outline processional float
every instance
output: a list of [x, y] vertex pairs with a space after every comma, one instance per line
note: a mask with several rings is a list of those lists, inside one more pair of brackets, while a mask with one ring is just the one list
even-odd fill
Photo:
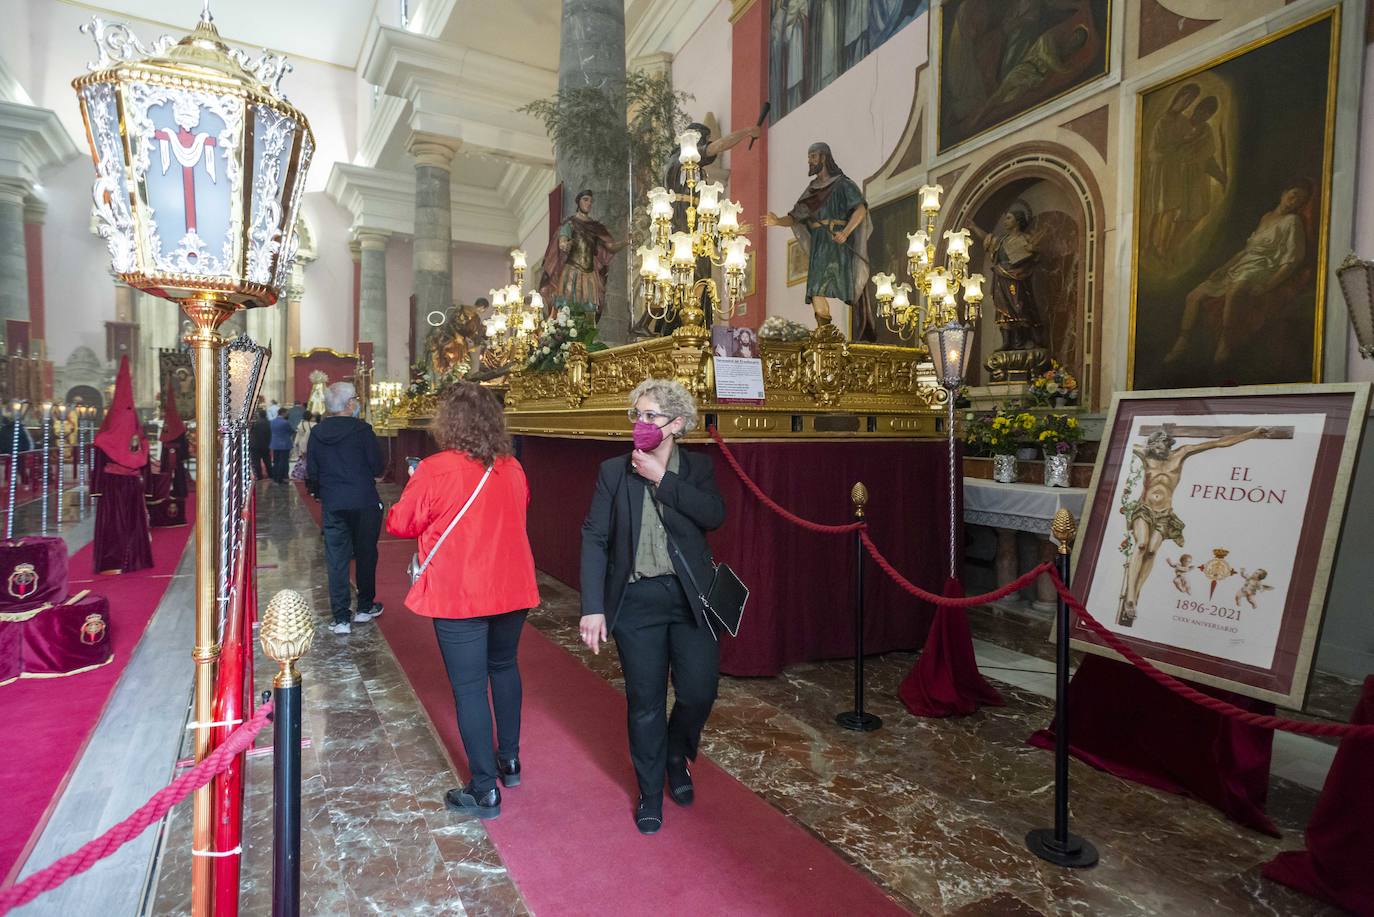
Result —
[[[121, 282], [179, 304], [192, 324], [185, 341], [193, 350], [196, 365], [195, 678], [193, 720], [195, 759], [200, 762], [245, 717], [251, 691], [251, 620], [256, 604], [252, 560], [252, 477], [248, 465], [246, 431], [271, 351], [243, 336], [228, 343], [217, 329], [239, 309], [273, 306], [289, 277], [297, 246], [297, 214], [315, 141], [305, 116], [282, 95], [279, 82], [292, 69], [282, 57], [266, 52], [256, 60], [225, 45], [214, 26], [207, 2], [195, 30], [178, 41], [166, 35], [147, 47], [124, 25], [95, 18], [81, 30], [94, 37], [99, 57], [74, 81], [96, 170], [93, 199], [99, 233], [107, 242], [114, 272]], [[242, 762], [194, 795], [192, 905], [194, 915], [237, 914], [238, 828], [242, 791]]]

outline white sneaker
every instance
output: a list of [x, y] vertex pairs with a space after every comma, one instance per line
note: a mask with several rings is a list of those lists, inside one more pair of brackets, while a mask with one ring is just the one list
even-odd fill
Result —
[[347, 622], [340, 622], [329, 625], [330, 632], [336, 635], [346, 635], [351, 634], [351, 623]]
[[379, 617], [383, 612], [384, 608], [382, 604], [378, 603], [373, 603], [371, 607], [366, 611], [360, 611], [354, 615], [353, 620], [356, 623], [365, 623]]

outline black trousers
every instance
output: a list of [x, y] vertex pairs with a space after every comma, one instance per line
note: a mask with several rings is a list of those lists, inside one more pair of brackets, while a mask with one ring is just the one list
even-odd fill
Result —
[[378, 555], [377, 543], [382, 523], [382, 507], [378, 505], [360, 509], [338, 510], [325, 510], [322, 515], [325, 552], [331, 608], [335, 623], [351, 621], [349, 564], [354, 561], [357, 590], [357, 607], [364, 611], [373, 604], [375, 597], [375, 574]]
[[271, 477], [275, 482], [282, 483], [286, 481], [288, 470], [289, 449], [282, 450], [272, 450], [271, 473]]
[[[702, 731], [716, 698], [719, 675], [719, 644], [706, 627], [698, 625], [676, 576], [664, 576], [629, 583], [613, 631], [625, 679], [629, 744], [640, 792], [653, 799], [662, 795], [668, 758], [695, 760]], [[670, 676], [676, 699], [670, 716], [666, 715], [667, 686]]]
[[271, 467], [270, 450], [266, 450], [250, 449], [250, 459], [255, 479], [261, 479], [270, 476]]
[[[479, 796], [493, 788], [497, 780], [497, 754], [503, 759], [518, 757], [521, 719], [522, 685], [517, 662], [518, 641], [528, 611], [521, 610], [497, 615], [462, 619], [434, 619], [435, 632], [454, 695], [459, 731], [469, 763], [473, 791]], [[495, 720], [495, 747], [492, 727], [493, 713]]]

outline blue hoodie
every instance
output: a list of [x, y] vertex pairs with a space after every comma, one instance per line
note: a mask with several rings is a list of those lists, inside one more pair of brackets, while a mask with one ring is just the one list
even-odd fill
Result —
[[284, 417], [279, 416], [270, 420], [270, 449], [274, 451], [287, 451], [291, 450], [294, 434], [290, 422]]

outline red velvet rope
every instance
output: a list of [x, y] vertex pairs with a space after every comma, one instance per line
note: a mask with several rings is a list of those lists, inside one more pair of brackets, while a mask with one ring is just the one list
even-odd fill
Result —
[[866, 527], [866, 523], [858, 522], [841, 525], [829, 525], [812, 522], [795, 515], [782, 507], [766, 495], [758, 485], [747, 475], [714, 426], [708, 428], [711, 436], [720, 448], [727, 462], [746, 487], [768, 508], [786, 520], [805, 529], [813, 532], [831, 534], [842, 534], [856, 531]]
[[981, 595], [955, 598], [943, 596], [925, 590], [913, 584], [898, 572], [888, 559], [882, 555], [865, 531], [860, 533], [860, 538], [868, 552], [878, 566], [903, 589], [912, 595], [925, 601], [947, 607], [967, 608], [996, 601], [1032, 584], [1040, 574], [1052, 570], [1052, 563], [1045, 562], [995, 591]]
[[88, 869], [140, 834], [193, 792], [207, 784], [230, 765], [238, 754], [247, 750], [265, 725], [274, 704], [269, 700], [197, 766], [176, 778], [172, 783], [160, 790], [131, 815], [76, 851], [63, 857], [20, 883], [0, 891], [0, 916], [29, 902], [42, 893], [56, 888], [72, 877]]
[[768, 507], [787, 520], [812, 531], [838, 534], [857, 530], [862, 543], [877, 565], [903, 590], [924, 601], [944, 607], [967, 608], [996, 601], [1030, 585], [1042, 574], [1049, 574], [1060, 596], [1086, 626], [1101, 638], [1104, 643], [1153, 680], [1173, 692], [1205, 708], [1252, 726], [1306, 735], [1328, 737], [1374, 737], [1374, 724], [1328, 724], [1299, 721], [1254, 713], [1199, 691], [1156, 668], [1092, 616], [1070, 591], [1059, 576], [1052, 562], [1043, 563], [995, 591], [981, 595], [956, 598], [943, 596], [924, 590], [907, 580], [880, 552], [869, 536], [864, 523], [836, 526], [813, 523], [796, 516], [776, 504], [746, 475], [713, 425], [708, 429], [727, 461], [749, 490]]
[[1205, 708], [1252, 726], [1306, 735], [1327, 737], [1374, 736], [1374, 724], [1330, 724], [1299, 721], [1255, 713], [1206, 694], [1159, 670], [1135, 651], [1124, 641], [1094, 618], [1073, 594], [1055, 571], [1051, 570], [1049, 574], [1059, 595], [1076, 614], [1081, 622], [1098, 636], [1104, 643], [1153, 680], [1177, 694]]

